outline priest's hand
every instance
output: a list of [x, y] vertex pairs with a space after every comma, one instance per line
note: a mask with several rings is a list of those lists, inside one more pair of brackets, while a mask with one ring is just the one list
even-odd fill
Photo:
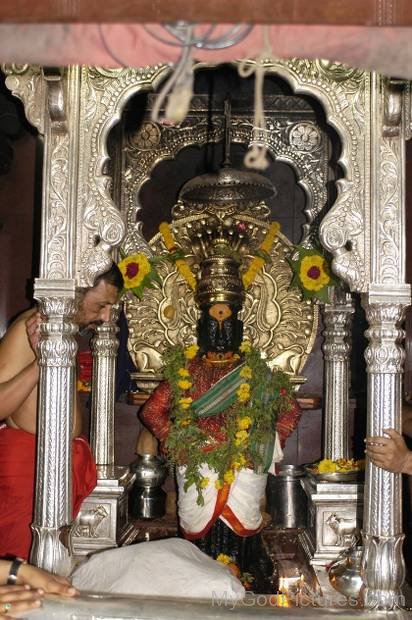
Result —
[[384, 429], [385, 436], [369, 437], [365, 438], [366, 448], [365, 452], [373, 464], [394, 473], [403, 473], [412, 474], [412, 453], [408, 448], [401, 434], [393, 429]]
[[38, 352], [38, 346], [40, 334], [40, 325], [42, 322], [42, 320], [40, 312], [34, 312], [26, 321], [26, 331], [30, 346], [37, 358]]
[[47, 594], [55, 594], [65, 596], [74, 596], [78, 591], [73, 587], [67, 579], [43, 570], [29, 564], [23, 564], [19, 569], [17, 576], [18, 576], [18, 582], [36, 589], [38, 589]]

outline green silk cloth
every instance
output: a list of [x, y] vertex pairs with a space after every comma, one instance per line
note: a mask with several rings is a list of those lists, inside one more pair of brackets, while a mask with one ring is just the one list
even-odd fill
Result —
[[240, 385], [245, 381], [240, 375], [240, 371], [246, 365], [242, 363], [232, 370], [226, 375], [219, 380], [191, 404], [195, 414], [199, 418], [203, 418], [216, 415], [227, 409], [235, 403], [237, 399], [237, 391]]
[[[192, 403], [192, 408], [197, 418], [204, 418], [217, 415], [236, 403], [237, 399], [237, 391], [239, 387], [246, 380], [239, 374], [246, 363], [242, 363], [232, 370], [212, 386], [202, 395]], [[275, 434], [270, 434], [264, 443], [261, 444], [256, 451], [260, 454], [261, 463], [255, 467], [255, 473], [266, 473], [271, 466], [275, 442]], [[260, 398], [264, 403], [268, 403], [277, 395], [268, 393], [265, 384], [264, 377], [262, 377], [261, 391]], [[268, 367], [268, 376], [271, 372]]]

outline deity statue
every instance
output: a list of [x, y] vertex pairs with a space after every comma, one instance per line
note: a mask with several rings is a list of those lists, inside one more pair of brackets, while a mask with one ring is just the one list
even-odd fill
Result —
[[[247, 245], [248, 241], [243, 229], [229, 220], [215, 220], [202, 230], [194, 231], [201, 256], [194, 298], [200, 313], [197, 328], [197, 343], [185, 348], [174, 346], [164, 357], [164, 381], [155, 389], [140, 413], [141, 420], [160, 442], [162, 450], [176, 466], [179, 528], [182, 535], [214, 558], [229, 557], [244, 572], [256, 575], [256, 558], [261, 554], [259, 533], [266, 523], [262, 514], [268, 472], [275, 473], [277, 464], [283, 457], [282, 446], [299, 421], [301, 411], [293, 397], [289, 377], [279, 369], [270, 369], [252, 343], [243, 339], [243, 324], [238, 316], [245, 298], [246, 273], [241, 274], [242, 245]], [[274, 225], [268, 230], [268, 243], [272, 242], [278, 228]]]

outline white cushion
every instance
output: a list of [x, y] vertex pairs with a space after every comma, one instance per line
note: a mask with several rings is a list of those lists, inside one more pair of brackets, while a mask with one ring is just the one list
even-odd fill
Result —
[[136, 595], [239, 600], [244, 597], [245, 591], [240, 581], [233, 575], [228, 567], [210, 558], [189, 541], [177, 538], [146, 542], [94, 554], [94, 555], [74, 571], [72, 582], [77, 589], [97, 592], [105, 592]]

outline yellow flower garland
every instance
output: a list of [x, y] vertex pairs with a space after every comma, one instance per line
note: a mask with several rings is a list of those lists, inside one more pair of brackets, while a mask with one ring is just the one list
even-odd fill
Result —
[[[218, 474], [213, 486], [218, 490], [235, 481], [238, 470], [248, 467], [262, 464], [260, 446], [270, 430], [280, 407], [288, 406], [291, 388], [287, 376], [280, 371], [269, 376], [263, 371], [268, 367], [257, 350], [252, 347], [250, 343], [244, 341], [240, 348], [245, 354], [245, 366], [239, 370], [242, 374], [242, 382], [237, 390], [235, 405], [229, 409], [223, 432], [224, 437], [220, 440], [198, 425], [198, 420], [192, 405], [194, 397], [194, 387], [189, 368], [189, 361], [195, 357], [198, 349], [197, 344], [185, 348], [173, 347], [164, 357], [164, 375], [171, 388], [173, 399], [173, 403], [170, 417], [172, 422], [165, 446], [172, 463], [186, 466], [184, 487], [186, 491], [191, 485], [195, 485], [198, 494], [197, 503], [202, 506], [204, 500], [202, 492], [211, 482], [202, 475], [199, 467], [201, 463], [205, 463]], [[273, 393], [273, 400], [268, 404], [260, 398], [261, 379], [266, 389]]]
[[[249, 267], [245, 273], [242, 278], [243, 284], [247, 289], [261, 271], [264, 265], [265, 261], [261, 256], [255, 256], [252, 261]], [[273, 244], [274, 240], [280, 229], [280, 226], [278, 222], [272, 222], [266, 235], [263, 241], [259, 247], [262, 252], [269, 254], [271, 248]]]
[[[177, 258], [175, 261], [176, 267], [181, 276], [185, 279], [190, 288], [195, 291], [197, 286], [196, 279], [190, 267], [184, 258]], [[168, 223], [163, 221], [159, 226], [159, 231], [162, 237], [167, 250], [170, 252], [176, 251], [177, 247], [173, 234]]]

